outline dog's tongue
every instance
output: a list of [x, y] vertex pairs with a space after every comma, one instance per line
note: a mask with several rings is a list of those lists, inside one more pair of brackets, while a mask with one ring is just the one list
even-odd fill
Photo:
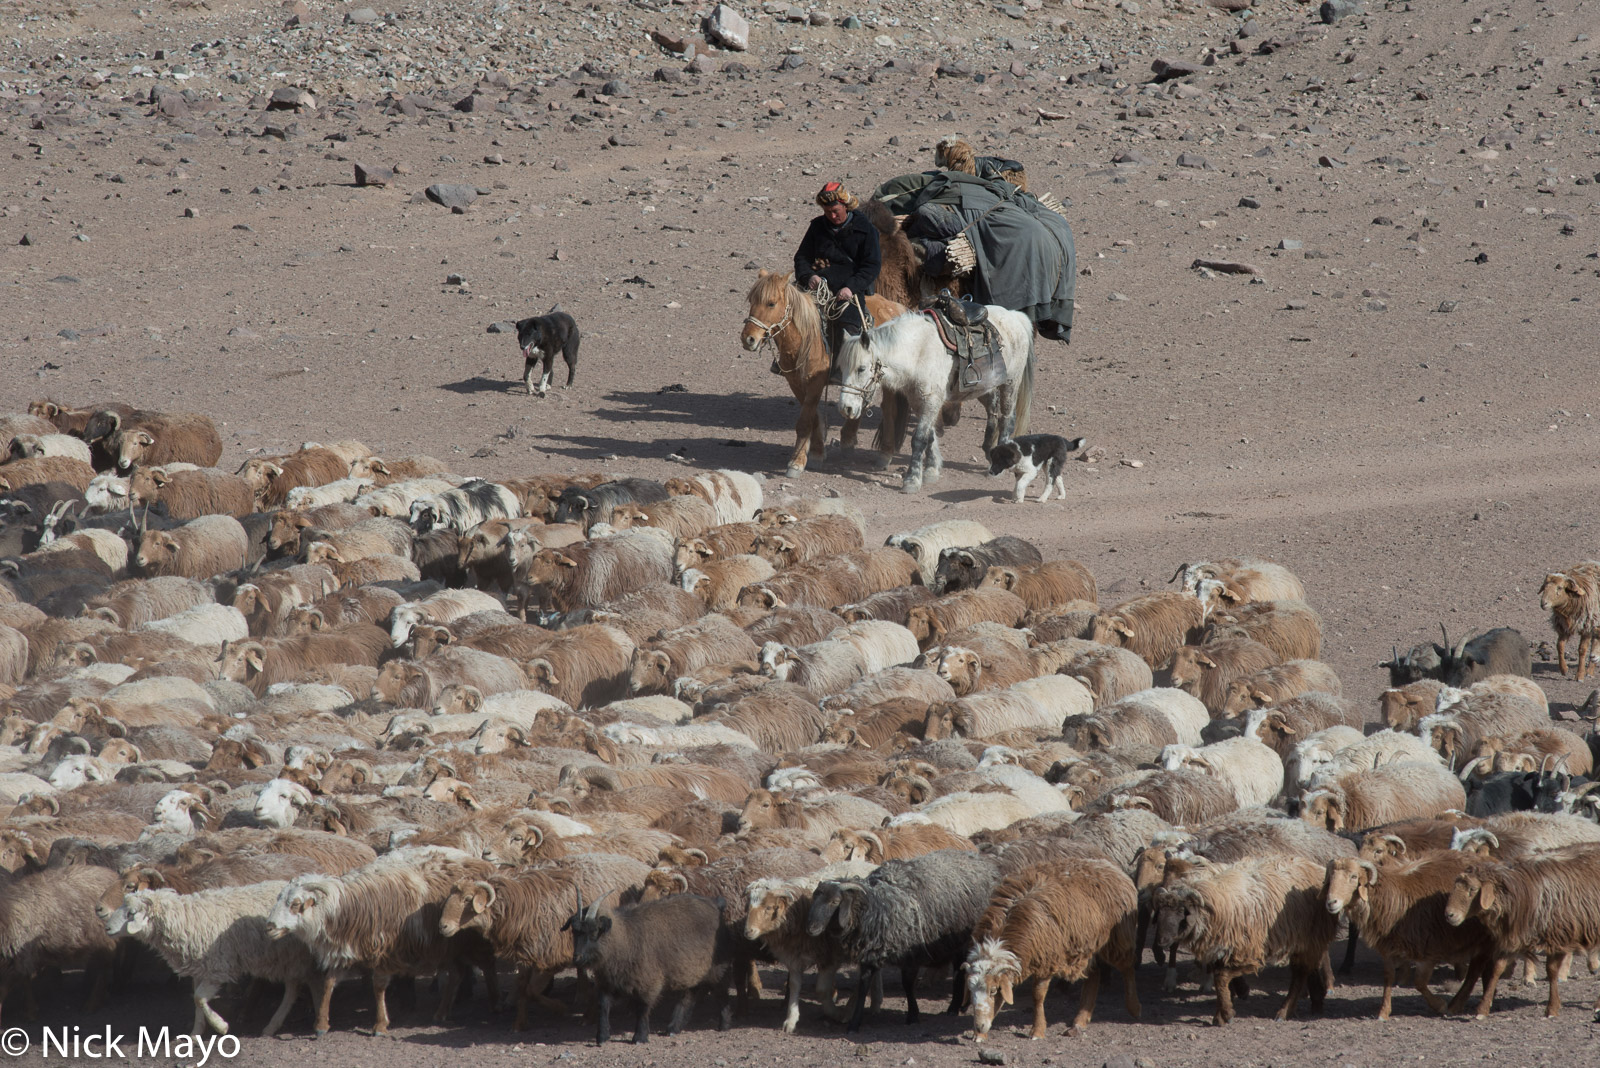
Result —
[[530, 345], [522, 348], [522, 353], [525, 359], [532, 358], [532, 354], [534, 350], [534, 346]]

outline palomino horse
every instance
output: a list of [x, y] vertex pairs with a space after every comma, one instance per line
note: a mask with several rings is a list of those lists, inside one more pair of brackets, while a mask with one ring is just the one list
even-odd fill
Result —
[[[796, 444], [786, 474], [797, 478], [805, 469], [811, 447], [823, 456], [826, 424], [819, 407], [827, 382], [830, 363], [823, 341], [821, 317], [813, 298], [790, 283], [790, 275], [761, 270], [748, 294], [749, 310], [741, 335], [742, 346], [753, 353], [769, 340], [776, 350], [776, 368], [783, 374], [801, 407], [795, 426]], [[874, 296], [863, 297], [866, 310], [879, 324], [905, 313], [905, 306]], [[856, 444], [861, 411], [846, 420], [841, 432], [841, 450], [847, 457]], [[874, 446], [879, 450], [878, 465], [886, 468], [897, 443], [880, 429]]]
[[[937, 479], [943, 466], [935, 428], [940, 410], [948, 401], [965, 399], [959, 387], [952, 389], [952, 358], [928, 314], [909, 314], [845, 339], [838, 359], [843, 383], [838, 407], [846, 419], [858, 418], [872, 390], [881, 385], [886, 396], [892, 390], [904, 398], [903, 405], [884, 404], [884, 423], [878, 434], [892, 451], [904, 433], [904, 411], [916, 416], [909, 462], [902, 489], [912, 493], [922, 488], [925, 461], [932, 462], [928, 478]], [[989, 412], [984, 451], [1027, 427], [1031, 406], [1035, 360], [1033, 324], [1026, 315], [989, 304], [987, 316], [998, 332], [1004, 375], [1000, 382], [977, 396]]]

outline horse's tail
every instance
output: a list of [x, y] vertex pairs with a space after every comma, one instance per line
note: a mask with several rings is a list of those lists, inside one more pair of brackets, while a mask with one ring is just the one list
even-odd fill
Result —
[[903, 446], [909, 425], [909, 402], [905, 394], [897, 391], [883, 390], [880, 405], [882, 418], [874, 439], [874, 448], [881, 452], [896, 453]]
[[1014, 414], [1014, 436], [1027, 433], [1030, 425], [1031, 407], [1033, 397], [1036, 360], [1036, 333], [1031, 328], [1028, 335], [1028, 349], [1026, 363], [1018, 386]]

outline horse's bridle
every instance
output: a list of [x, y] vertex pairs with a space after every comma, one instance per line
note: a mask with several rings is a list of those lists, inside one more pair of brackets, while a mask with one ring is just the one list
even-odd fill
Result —
[[882, 364], [874, 358], [872, 372], [866, 384], [859, 387], [845, 383], [840, 386], [841, 402], [845, 395], [854, 393], [860, 397], [863, 408], [867, 406], [870, 395], [881, 382], [884, 376]]
[[[745, 324], [757, 327], [762, 331], [755, 351], [758, 355], [769, 343], [773, 343], [776, 336], [789, 326], [793, 320], [793, 300], [786, 300], [785, 311], [782, 317], [775, 324], [767, 324], [753, 315], [746, 315]], [[782, 367], [781, 359], [774, 362], [781, 374], [791, 374], [798, 366], [788, 368]]]

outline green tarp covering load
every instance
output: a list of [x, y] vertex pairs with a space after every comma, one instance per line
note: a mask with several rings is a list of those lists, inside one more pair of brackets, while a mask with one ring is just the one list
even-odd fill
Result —
[[1004, 180], [985, 180], [957, 171], [932, 171], [899, 176], [880, 185], [873, 193], [895, 214], [908, 216], [903, 227], [909, 238], [923, 242], [934, 258], [956, 234], [963, 234], [971, 244], [976, 262], [967, 287], [978, 300], [1020, 311], [1038, 324], [1054, 322], [1063, 335], [1071, 330], [1076, 273], [1074, 244], [1066, 218]]

